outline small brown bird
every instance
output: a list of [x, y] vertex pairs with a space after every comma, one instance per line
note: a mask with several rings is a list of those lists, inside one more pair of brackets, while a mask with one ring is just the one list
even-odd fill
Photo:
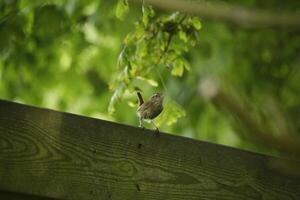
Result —
[[139, 118], [140, 127], [143, 127], [143, 120], [148, 120], [155, 126], [156, 130], [156, 131], [160, 132], [159, 131], [158, 127], [154, 124], [153, 119], [157, 117], [163, 110], [163, 95], [160, 93], [155, 93], [151, 98], [149, 101], [145, 102], [144, 101], [140, 92], [138, 90], [137, 94], [139, 101], [139, 106], [137, 110], [137, 114]]

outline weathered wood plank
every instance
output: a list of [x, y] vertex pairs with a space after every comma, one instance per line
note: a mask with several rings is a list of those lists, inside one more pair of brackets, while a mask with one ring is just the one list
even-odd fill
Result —
[[[0, 101], [0, 190], [3, 190], [61, 199], [203, 199], [266, 199], [295, 200], [300, 198], [300, 177], [286, 174], [273, 167], [272, 163], [284, 163], [284, 160], [222, 146], [166, 134], [162, 134], [158, 137], [151, 131], [105, 121], [50, 110], [37, 108], [4, 101]], [[293, 164], [300, 166], [298, 161]]]

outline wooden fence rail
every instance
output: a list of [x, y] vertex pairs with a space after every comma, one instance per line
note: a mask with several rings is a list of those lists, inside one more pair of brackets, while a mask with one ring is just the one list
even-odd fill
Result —
[[[300, 174], [288, 173], [275, 166], [283, 165], [287, 160], [253, 153], [227, 147], [162, 133], [158, 138], [152, 131], [91, 118], [18, 104], [0, 100], [0, 199], [109, 199], [131, 200], [138, 199], [236, 199], [295, 200], [300, 199]], [[293, 160], [292, 165], [300, 170], [300, 162]]]

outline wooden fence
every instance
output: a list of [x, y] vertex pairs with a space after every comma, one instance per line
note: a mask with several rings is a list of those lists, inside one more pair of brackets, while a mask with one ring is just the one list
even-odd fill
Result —
[[[148, 199], [221, 199], [226, 200], [233, 199], [296, 200], [300, 199], [300, 162], [276, 158], [209, 143], [162, 133], [158, 137], [152, 131], [106, 121], [71, 114], [38, 108], [0, 100], [0, 199], [76, 199], [80, 200], [89, 199], [117, 199], [121, 200]], [[282, 166], [292, 166], [298, 173], [285, 170]]]

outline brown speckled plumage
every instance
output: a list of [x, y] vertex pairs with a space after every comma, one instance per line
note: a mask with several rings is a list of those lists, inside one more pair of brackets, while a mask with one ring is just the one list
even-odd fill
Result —
[[140, 126], [143, 127], [142, 121], [145, 120], [151, 120], [151, 122], [156, 127], [157, 131], [158, 129], [153, 122], [152, 119], [156, 118], [163, 110], [163, 96], [161, 93], [157, 93], [153, 95], [149, 101], [145, 102], [144, 101], [140, 93], [138, 92], [137, 92], [139, 99], [139, 106], [137, 110], [137, 114], [139, 118], [140, 122]]

